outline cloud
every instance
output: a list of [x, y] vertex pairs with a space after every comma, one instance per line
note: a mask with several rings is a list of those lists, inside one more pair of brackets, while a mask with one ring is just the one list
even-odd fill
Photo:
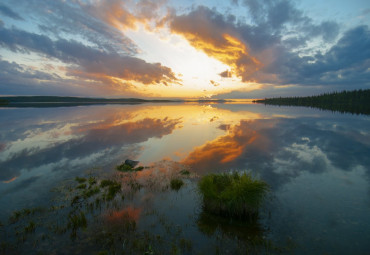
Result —
[[201, 146], [194, 148], [192, 152], [182, 161], [182, 163], [190, 165], [198, 169], [219, 169], [221, 165], [227, 164], [235, 160], [242, 155], [247, 146], [254, 143], [256, 139], [259, 139], [259, 133], [249, 127], [249, 122], [243, 121], [238, 125], [228, 129], [228, 135], [221, 136], [214, 140], [208, 142]]
[[1, 57], [0, 60], [0, 84], [9, 83], [13, 81], [17, 81], [20, 82], [20, 77], [24, 82], [35, 79], [46, 80], [53, 80], [59, 77], [58, 76], [58, 75], [51, 73], [45, 73], [40, 71], [27, 68], [18, 64], [14, 62], [11, 63], [7, 61], [1, 60]]
[[[210, 9], [204, 6], [193, 8], [189, 13], [180, 15], [173, 14], [169, 22], [169, 26], [172, 32], [179, 34], [186, 38], [192, 46], [204, 52], [208, 55], [230, 66], [231, 70], [220, 73], [220, 77], [231, 77], [233, 73], [245, 82], [255, 81], [262, 83], [270, 83], [278, 85], [294, 82], [285, 78], [290, 70], [286, 60], [291, 59], [298, 63], [310, 63], [311, 58], [301, 57], [302, 49], [313, 51], [308, 47], [308, 43], [315, 39], [319, 39], [326, 43], [332, 42], [337, 38], [339, 31], [339, 25], [331, 20], [316, 24], [293, 5], [291, 1], [284, 0], [274, 1], [265, 1], [245, 0], [240, 3], [246, 7], [251, 16], [253, 23], [249, 24], [240, 20], [236, 20], [235, 16], [218, 13], [216, 9]], [[294, 84], [300, 84], [300, 80], [296, 79]]]
[[[217, 171], [244, 170], [254, 171], [271, 185], [274, 190], [286, 183], [299, 176], [305, 171], [314, 174], [319, 174], [327, 171], [332, 168], [343, 171], [353, 171], [359, 166], [364, 167], [367, 176], [370, 176], [370, 170], [369, 166], [370, 160], [366, 153], [369, 147], [369, 134], [363, 131], [363, 120], [359, 119], [349, 124], [338, 119], [336, 128], [332, 127], [332, 123], [324, 118], [318, 119], [309, 117], [294, 119], [256, 119], [251, 121], [241, 120], [239, 124], [219, 127], [227, 132], [226, 134], [195, 148], [183, 159], [182, 163], [189, 165], [194, 171], [202, 173], [208, 169], [213, 172]], [[343, 130], [347, 131], [345, 136]], [[347, 148], [355, 148], [350, 150]]]
[[213, 80], [210, 80], [210, 83], [215, 87], [219, 86], [221, 84]]
[[0, 14], [11, 18], [17, 20], [24, 20], [23, 18], [16, 13], [11, 9], [5, 5], [4, 4], [0, 4]]
[[370, 85], [370, 74], [368, 70], [370, 63], [370, 32], [368, 26], [360, 26], [346, 31], [339, 41], [324, 54], [318, 53], [313, 56], [300, 57], [295, 54], [283, 51], [274, 62], [269, 66], [269, 71], [276, 73], [281, 80], [282, 84], [320, 85], [339, 85], [343, 84], [364, 85]]
[[65, 63], [70, 64], [68, 74], [81, 77], [80, 73], [85, 74], [91, 74], [98, 77], [108, 77], [140, 82], [144, 84], [162, 84], [166, 85], [169, 83], [179, 82], [179, 80], [170, 68], [163, 66], [158, 63], [148, 63], [141, 59], [134, 57], [111, 52], [111, 53], [90, 47], [73, 40], [60, 39], [55, 41], [44, 35], [35, 34], [13, 28], [9, 29], [2, 27], [0, 29], [0, 45], [7, 48], [12, 51], [25, 53], [34, 52], [57, 59]]
[[[69, 162], [98, 155], [95, 161], [111, 159], [118, 155], [108, 156], [115, 153], [122, 154], [122, 145], [130, 145], [130, 149], [138, 149], [134, 146], [153, 137], [161, 138], [163, 136], [171, 133], [181, 121], [176, 119], [172, 119], [166, 118], [162, 119], [146, 118], [140, 120], [117, 124], [121, 120], [119, 115], [110, 115], [103, 121], [87, 125], [82, 125], [72, 128], [72, 138], [68, 140], [51, 144], [49, 147], [43, 148], [35, 147], [27, 148], [11, 153], [8, 158], [0, 162], [0, 181], [8, 180], [16, 176], [20, 175], [22, 169], [32, 169], [40, 167], [44, 165], [53, 164], [55, 168], [62, 167], [66, 164], [65, 159]], [[107, 161], [106, 164], [111, 164]]]
[[170, 22], [170, 28], [173, 33], [179, 34], [186, 38], [192, 46], [204, 52], [208, 55], [230, 66], [233, 73], [237, 76], [241, 76], [243, 81], [247, 81], [251, 75], [259, 69], [261, 65], [260, 61], [249, 54], [249, 50], [246, 44], [241, 41], [237, 36], [233, 27], [222, 15], [201, 5], [186, 15], [174, 16]]
[[63, 0], [44, 0], [41, 6], [38, 0], [18, 0], [17, 5], [19, 9], [23, 10], [24, 16], [28, 15], [28, 19], [31, 19], [33, 24], [37, 25], [41, 32], [54, 37], [55, 38], [63, 38], [68, 37], [77, 38], [81, 38], [100, 49], [109, 52], [113, 52], [124, 53], [128, 55], [136, 54], [138, 50], [134, 42], [127, 37], [120, 31], [91, 14], [86, 7], [87, 4], [81, 1], [70, 1], [67, 3]]
[[18, 64], [14, 62], [10, 62], [0, 59], [0, 87], [2, 94], [7, 95], [17, 95], [21, 94], [32, 95], [47, 95], [54, 94], [60, 95], [62, 94], [66, 95], [70, 95], [72, 93], [67, 85], [69, 81], [62, 79], [59, 75], [52, 71], [46, 72], [42, 71], [23, 65]]
[[144, 24], [148, 28], [150, 28], [151, 22], [155, 23], [159, 21], [160, 17], [158, 13], [163, 6], [166, 2], [166, 0], [159, 0], [155, 1], [151, 0], [140, 0], [132, 5], [131, 1], [109, 0], [104, 0], [102, 1], [96, 2], [93, 4], [80, 3], [81, 7], [94, 16], [108, 24], [120, 30], [131, 29], [136, 29], [138, 23]]
[[[151, 0], [125, 1], [114, 0], [84, 1], [44, 0], [42, 6], [38, 0], [18, 0], [16, 5], [10, 0], [4, 0], [0, 6], [0, 14], [13, 20], [0, 20], [0, 45], [14, 52], [33, 53], [59, 60], [66, 64], [65, 70], [68, 77], [49, 77], [48, 82], [66, 87], [82, 91], [84, 87], [95, 88], [95, 94], [104, 90], [99, 87], [106, 87], [109, 92], [117, 91], [138, 94], [136, 84], [158, 84], [167, 85], [181, 82], [178, 75], [173, 72], [171, 68], [158, 63], [149, 63], [137, 57], [140, 50], [134, 42], [125, 35], [127, 29], [136, 29], [139, 24], [152, 31], [159, 32], [155, 29], [166, 29], [183, 37], [195, 48], [229, 66], [224, 72], [218, 73], [222, 78], [239, 77], [244, 83], [255, 82], [264, 84], [264, 88], [283, 85], [324, 86], [333, 88], [369, 86], [369, 73], [366, 68], [369, 64], [368, 42], [369, 26], [360, 26], [344, 32], [337, 22], [326, 20], [318, 23], [297, 8], [294, 1], [286, 0], [231, 0], [232, 7], [240, 9], [241, 16], [235, 16], [226, 11], [195, 5], [187, 9], [171, 8], [171, 2], [164, 0], [157, 1]], [[32, 25], [17, 27], [21, 22], [11, 23], [15, 20]], [[41, 80], [33, 79], [34, 84], [42, 84]], [[364, 10], [364, 16], [369, 10]], [[26, 86], [18, 83], [19, 87]]]
[[228, 71], [230, 70], [226, 70], [222, 72], [219, 74], [219, 75], [224, 78], [228, 78], [232, 77], [232, 72]]

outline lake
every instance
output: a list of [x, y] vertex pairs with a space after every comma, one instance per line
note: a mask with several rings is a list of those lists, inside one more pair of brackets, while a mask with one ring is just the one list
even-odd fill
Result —
[[[346, 114], [301, 107], [281, 107], [241, 102], [219, 104], [179, 103], [164, 103], [121, 105], [106, 105], [48, 108], [0, 108], [0, 236], [2, 240], [0, 251], [6, 254], [114, 254], [112, 250], [137, 254], [192, 254], [266, 254], [369, 254], [370, 244], [370, 116]], [[67, 198], [75, 177], [93, 176], [99, 178], [114, 178], [117, 182], [137, 184], [137, 188], [126, 193], [124, 198], [111, 206], [87, 217], [92, 223], [76, 231], [74, 238], [70, 238], [70, 230], [46, 237], [47, 230], [44, 226], [31, 230], [26, 239], [17, 239], [17, 231], [26, 223], [8, 224], [14, 211], [26, 208], [48, 208], [62, 198]], [[246, 225], [241, 222], [226, 221], [204, 214], [196, 183], [205, 174], [229, 171], [248, 172], [254, 176], [267, 182], [271, 188], [271, 195], [262, 209], [258, 222]], [[130, 177], [116, 171], [115, 167], [126, 159], [138, 160], [145, 169]], [[120, 224], [124, 224], [127, 235], [110, 243], [101, 241], [106, 239], [107, 229], [120, 228]], [[191, 174], [184, 177], [184, 184], [179, 190], [168, 188], [169, 180], [185, 169]], [[34, 221], [47, 219], [57, 225], [66, 208], [62, 207], [61, 212], [50, 215], [44, 213]], [[127, 224], [120, 221], [128, 217], [133, 224], [135, 238], [131, 240]]]

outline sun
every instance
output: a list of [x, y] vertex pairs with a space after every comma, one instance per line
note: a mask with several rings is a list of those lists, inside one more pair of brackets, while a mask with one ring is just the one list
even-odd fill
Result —
[[219, 74], [231, 69], [231, 67], [197, 49], [190, 45], [186, 39], [179, 35], [170, 33], [163, 28], [159, 31], [152, 32], [147, 30], [142, 26], [136, 29], [124, 31], [125, 35], [135, 42], [140, 50], [137, 56], [148, 62], [153, 63], [160, 63], [165, 66], [170, 67], [175, 74], [181, 79], [181, 84], [171, 84], [166, 87], [161, 87], [152, 85], [144, 87], [142, 92], [151, 96], [174, 97], [184, 97], [188, 98], [195, 97], [209, 97], [218, 93], [225, 92], [237, 89], [244, 89], [252, 86], [251, 84], [243, 83], [239, 77], [222, 78]]

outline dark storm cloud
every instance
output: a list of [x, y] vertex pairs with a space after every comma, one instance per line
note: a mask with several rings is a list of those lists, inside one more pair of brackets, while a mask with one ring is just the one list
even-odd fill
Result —
[[148, 63], [141, 59], [130, 56], [121, 55], [117, 53], [109, 53], [85, 45], [76, 41], [61, 39], [54, 41], [45, 35], [41, 35], [20, 30], [14, 28], [8, 29], [4, 27], [0, 27], [0, 45], [14, 52], [35, 52], [61, 60], [62, 62], [75, 65], [70, 68], [69, 74], [76, 76], [86, 73], [94, 75], [97, 79], [102, 76], [104, 77], [109, 76], [126, 80], [132, 80], [141, 82], [145, 84], [161, 83], [165, 84], [169, 82], [177, 82], [178, 80], [170, 68], [163, 66], [158, 63]]
[[23, 20], [23, 18], [8, 7], [7, 6], [0, 3], [0, 13], [1, 15], [9, 17], [16, 20]]

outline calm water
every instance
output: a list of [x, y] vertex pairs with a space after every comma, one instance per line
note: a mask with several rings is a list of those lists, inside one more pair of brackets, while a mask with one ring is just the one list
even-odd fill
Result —
[[[107, 175], [115, 173], [114, 166], [128, 158], [140, 161], [143, 166], [157, 166], [139, 173], [138, 178], [156, 178], [186, 167], [198, 177], [210, 172], [237, 171], [247, 170], [269, 183], [272, 189], [272, 199], [266, 205], [260, 221], [262, 238], [284, 247], [283, 253], [308, 254], [370, 254], [370, 116], [342, 114], [299, 107], [280, 107], [249, 104], [145, 104], [140, 105], [119, 105], [43, 108], [0, 109], [0, 222], [6, 222], [13, 211], [32, 206], [47, 206], [55, 195], [51, 190], [67, 180], [94, 171]], [[148, 211], [165, 218], [175, 228], [181, 229], [183, 237], [192, 241], [192, 249], [189, 254], [217, 249], [232, 253], [232, 247], [245, 230], [221, 225], [201, 213], [195, 178], [186, 179], [186, 185], [177, 192], [173, 191], [162, 192], [141, 190], [125, 203], [122, 210], [128, 212], [136, 220], [139, 231], [161, 232]], [[54, 254], [69, 254], [59, 250]], [[75, 250], [75, 243], [71, 243], [71, 249]], [[53, 250], [52, 243], [47, 249]]]

